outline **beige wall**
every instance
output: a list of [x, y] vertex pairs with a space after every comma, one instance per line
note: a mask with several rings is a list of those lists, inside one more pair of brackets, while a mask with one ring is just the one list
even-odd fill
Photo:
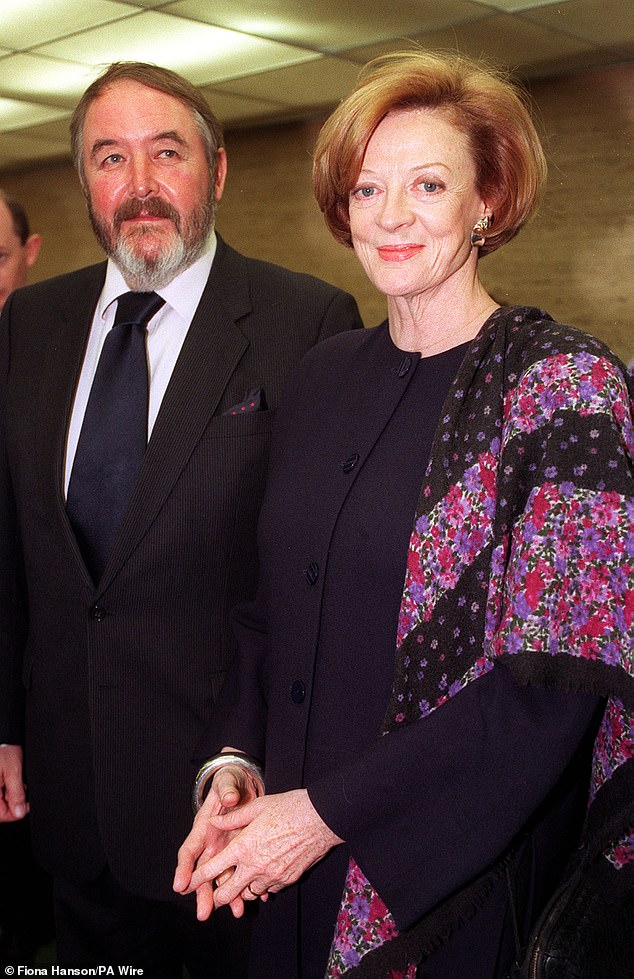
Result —
[[[606, 340], [626, 360], [634, 355], [634, 287], [631, 269], [634, 237], [632, 178], [634, 123], [634, 65], [624, 65], [541, 82], [532, 86], [550, 165], [549, 187], [539, 216], [510, 244], [481, 262], [482, 278], [499, 301], [540, 305], [563, 321], [579, 326]], [[310, 153], [321, 120], [227, 133], [229, 181], [219, 213], [218, 228], [228, 241], [244, 253], [313, 273], [346, 288], [357, 297], [367, 326], [378, 322], [384, 316], [384, 301], [366, 280], [352, 253], [331, 240], [310, 192]], [[90, 230], [76, 176], [67, 162], [17, 173], [0, 174], [0, 185], [26, 203], [35, 229], [41, 231], [45, 242], [32, 281], [98, 260], [102, 256]]]

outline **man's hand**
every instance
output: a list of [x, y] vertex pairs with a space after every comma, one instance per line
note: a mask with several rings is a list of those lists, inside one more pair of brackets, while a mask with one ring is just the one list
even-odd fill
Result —
[[[332, 848], [343, 842], [323, 821], [314, 808], [305, 788], [275, 795], [261, 797], [225, 813], [209, 813], [208, 819], [215, 832], [231, 839], [220, 853], [215, 845], [199, 857], [187, 891], [198, 891], [198, 918], [204, 921], [215, 907], [229, 904], [235, 916], [240, 917], [244, 900], [276, 892], [293, 883]], [[214, 881], [217, 885], [215, 891], [210, 891]], [[204, 892], [204, 901], [200, 900], [201, 889]]]
[[[214, 856], [226, 847], [237, 831], [215, 826], [211, 818], [247, 804], [257, 797], [259, 788], [244, 768], [228, 764], [216, 773], [207, 796], [195, 818], [192, 829], [179, 850], [177, 867], [173, 884], [174, 890], [179, 893], [189, 893], [192, 874], [196, 866]], [[197, 915], [200, 920], [207, 920], [214, 906], [213, 884], [204, 882], [197, 890]], [[244, 901], [238, 896], [232, 905], [233, 916], [240, 917], [244, 911]], [[224, 881], [233, 872], [232, 867], [220, 878]]]
[[22, 748], [17, 745], [1, 745], [0, 750], [0, 822], [10, 822], [19, 820], [25, 817], [29, 809], [25, 794], [25, 786], [23, 782], [22, 765]]

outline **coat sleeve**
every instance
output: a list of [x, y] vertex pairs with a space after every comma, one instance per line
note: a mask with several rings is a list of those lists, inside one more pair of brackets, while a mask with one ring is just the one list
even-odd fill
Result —
[[378, 740], [347, 767], [307, 787], [312, 803], [326, 823], [348, 843], [352, 856], [390, 910], [400, 928], [406, 928], [493, 863], [505, 850], [554, 788], [573, 758], [600, 704], [593, 696], [519, 686], [506, 668], [497, 664], [490, 672], [468, 686], [431, 715]]

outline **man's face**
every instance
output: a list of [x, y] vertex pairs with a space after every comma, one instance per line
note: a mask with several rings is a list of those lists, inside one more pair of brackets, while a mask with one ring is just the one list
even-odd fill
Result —
[[215, 204], [221, 198], [226, 172], [226, 158], [223, 150], [219, 150], [217, 173], [212, 184], [203, 140], [190, 109], [174, 97], [130, 80], [121, 80], [106, 88], [87, 110], [83, 133], [83, 158], [86, 194], [91, 222], [99, 242], [120, 268], [127, 282], [133, 289], [150, 290], [164, 286], [201, 255], [213, 223]]
[[41, 240], [39, 235], [31, 235], [23, 245], [15, 230], [12, 215], [4, 201], [0, 200], [0, 310], [2, 309], [10, 293], [15, 289], [25, 284], [28, 270], [36, 260], [40, 248]]

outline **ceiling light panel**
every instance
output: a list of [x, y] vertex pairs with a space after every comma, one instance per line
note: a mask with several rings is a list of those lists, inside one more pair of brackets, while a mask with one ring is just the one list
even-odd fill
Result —
[[47, 41], [131, 15], [136, 9], [128, 5], [110, 0], [21, 0], [15, 4], [6, 1], [0, 8], [0, 35], [3, 45], [7, 45], [16, 50], [26, 49]]
[[314, 52], [216, 27], [155, 12], [149, 11], [42, 46], [37, 49], [38, 53], [86, 64], [107, 64], [116, 60], [138, 60], [149, 61], [184, 73], [195, 84], [199, 85], [226, 79], [238, 75], [306, 61], [318, 56]]
[[37, 102], [52, 103], [73, 108], [87, 87], [99, 73], [99, 69], [95, 67], [28, 54], [15, 54], [5, 59], [0, 59], [0, 95], [18, 97]]

